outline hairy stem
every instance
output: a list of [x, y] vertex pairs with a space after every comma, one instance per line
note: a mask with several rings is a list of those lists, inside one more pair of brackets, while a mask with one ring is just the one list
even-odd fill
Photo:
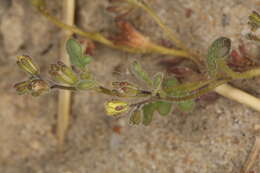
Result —
[[176, 91], [182, 91], [187, 93], [195, 91], [200, 88], [209, 84], [216, 81], [216, 79], [208, 79], [210, 80], [206, 80], [197, 82], [190, 82], [182, 84], [177, 85], [174, 87], [165, 88], [163, 89], [167, 92]]
[[192, 99], [197, 98], [211, 91], [215, 88], [223, 84], [227, 83], [230, 79], [220, 79], [222, 80], [218, 80], [214, 82], [210, 83], [205, 86], [201, 86], [203, 87], [197, 89], [190, 93], [185, 96], [168, 97], [162, 98], [161, 98], [157, 96], [158, 100], [162, 100], [174, 102], [178, 102]]
[[68, 86], [56, 85], [57, 84], [53, 85], [49, 88], [54, 89], [60, 89], [65, 90], [76, 91], [76, 89], [77, 88]]
[[227, 65], [225, 60], [219, 60], [219, 62], [218, 63], [222, 71], [223, 70], [226, 74], [227, 75], [233, 78], [234, 79], [246, 79], [258, 76], [260, 75], [260, 68], [257, 68], [253, 69], [243, 72], [236, 72], [229, 68], [228, 65]]
[[86, 32], [74, 26], [68, 25], [60, 21], [56, 18], [49, 14], [47, 10], [44, 8], [37, 8], [39, 12], [43, 15], [51, 22], [57, 26], [63, 29], [68, 30], [72, 32], [81, 36], [100, 43], [105, 45], [109, 47], [132, 53], [157, 53], [181, 57], [195, 61], [195, 63], [199, 63], [191, 56], [186, 51], [180, 50], [172, 49], [161, 46], [154, 43], [148, 48], [141, 48], [143, 47], [138, 48], [128, 47], [129, 46], [116, 45], [111, 41], [106, 38], [101, 34], [97, 32]]

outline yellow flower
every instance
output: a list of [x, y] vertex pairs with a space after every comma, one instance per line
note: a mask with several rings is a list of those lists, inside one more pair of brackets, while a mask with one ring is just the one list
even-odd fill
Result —
[[107, 115], [113, 115], [111, 116], [117, 115], [124, 112], [128, 110], [129, 107], [127, 103], [122, 101], [117, 100], [113, 100], [105, 103], [105, 108]]

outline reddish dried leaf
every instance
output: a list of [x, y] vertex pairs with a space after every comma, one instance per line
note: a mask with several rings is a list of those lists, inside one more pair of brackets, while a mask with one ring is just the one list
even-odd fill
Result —
[[230, 60], [230, 65], [234, 67], [237, 67], [242, 65], [243, 63], [243, 59], [236, 50], [232, 50], [230, 56], [231, 56], [229, 62]]
[[88, 41], [87, 48], [86, 46], [85, 52], [88, 56], [89, 55], [93, 56], [94, 52], [94, 50], [96, 47], [93, 41]]
[[81, 45], [84, 53], [87, 55], [93, 56], [94, 52], [94, 50], [96, 47], [93, 41], [84, 39], [80, 39], [79, 42]]
[[244, 71], [248, 69], [250, 67], [256, 66], [256, 63], [254, 62], [246, 56], [242, 56], [241, 54], [245, 55], [245, 48], [242, 46], [240, 46], [239, 51], [240, 52], [239, 54], [237, 50], [232, 50], [230, 55], [230, 59], [229, 60], [228, 65], [236, 71]]
[[112, 36], [112, 41], [114, 41], [114, 44], [119, 45], [123, 45], [136, 48], [147, 48], [145, 47], [149, 46], [150, 42], [148, 38], [144, 36], [139, 32], [130, 24], [125, 21], [121, 20], [117, 20], [119, 21], [116, 21], [117, 27], [119, 28], [120, 32], [117, 36], [113, 37]]

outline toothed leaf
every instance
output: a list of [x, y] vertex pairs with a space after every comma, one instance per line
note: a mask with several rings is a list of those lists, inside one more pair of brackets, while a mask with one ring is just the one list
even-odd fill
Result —
[[71, 64], [72, 64], [81, 69], [82, 70], [84, 70], [85, 66], [90, 63], [90, 62], [92, 58], [89, 56], [83, 55], [82, 49], [80, 44], [75, 41], [76, 40], [70, 39], [69, 39], [66, 44], [66, 48], [67, 52], [69, 55], [70, 60]]

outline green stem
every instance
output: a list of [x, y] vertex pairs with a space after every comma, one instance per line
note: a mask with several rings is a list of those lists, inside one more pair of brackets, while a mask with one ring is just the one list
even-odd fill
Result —
[[168, 92], [177, 91], [187, 92], [186, 93], [192, 92], [198, 89], [198, 88], [202, 88], [202, 87], [207, 85], [211, 83], [216, 81], [216, 79], [208, 79], [210, 80], [206, 80], [197, 82], [190, 82], [182, 84], [177, 85], [173, 88], [174, 87], [164, 88], [164, 91]]
[[207, 85], [200, 88], [198, 88], [187, 95], [186, 96], [182, 96], [170, 97], [160, 98], [158, 95], [157, 98], [159, 100], [163, 100], [167, 101], [176, 102], [184, 101], [197, 98], [211, 91], [215, 88], [225, 83], [226, 83], [232, 79], [225, 78], [227, 79], [221, 79], [211, 83], [207, 84]]
[[52, 89], [59, 89], [66, 90], [74, 91], [78, 90], [74, 87], [66, 86], [58, 85], [54, 84], [56, 85], [53, 85], [49, 88]]
[[226, 74], [227, 75], [233, 79], [246, 79], [258, 76], [260, 75], [260, 68], [257, 68], [253, 69], [243, 72], [236, 72], [234, 71], [227, 65], [225, 60], [219, 60], [218, 62], [218, 66], [219, 65], [221, 70], [223, 70]]
[[144, 104], [155, 101], [157, 99], [153, 98], [150, 98], [145, 100], [129, 105], [131, 107], [139, 107]]
[[[147, 97], [151, 97], [150, 99], [160, 100], [164, 100], [169, 101], [176, 102], [188, 100], [196, 98], [212, 90], [218, 86], [222, 84], [226, 83], [232, 79], [229, 78], [221, 78], [223, 79], [213, 80], [208, 80], [204, 82], [199, 83], [193, 86], [190, 87], [192, 88], [187, 88], [187, 95], [183, 96], [173, 96], [169, 97], [167, 96], [163, 98], [160, 97], [160, 94], [156, 94], [156, 96], [152, 96], [152, 92], [143, 90], [140, 90], [138, 94], [135, 96], [132, 97], [134, 98]], [[102, 86], [100, 86], [96, 88], [93, 89], [97, 92], [112, 96], [121, 97], [126, 97], [125, 95], [120, 93], [115, 90], [111, 90]], [[77, 90], [75, 87], [58, 85], [54, 84], [56, 85], [51, 86], [51, 89], [59, 89], [75, 91]], [[181, 87], [188, 87], [188, 84], [187, 86], [183, 85], [179, 86], [177, 86], [173, 88], [171, 88], [171, 90], [175, 90], [177, 87], [177, 89]], [[190, 89], [193, 88], [193, 90]]]

